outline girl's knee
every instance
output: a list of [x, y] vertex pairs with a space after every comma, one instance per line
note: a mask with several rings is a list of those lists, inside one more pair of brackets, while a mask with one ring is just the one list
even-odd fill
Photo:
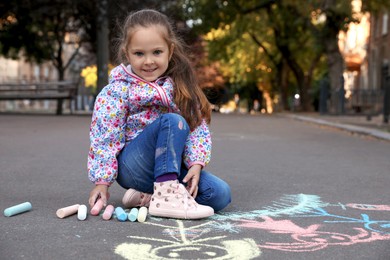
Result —
[[225, 208], [231, 201], [231, 193], [230, 186], [225, 182], [221, 180], [216, 186], [212, 187], [210, 187], [203, 195], [202, 193], [202, 197], [199, 202], [202, 204], [210, 206], [214, 209], [215, 212], [219, 211]]
[[176, 126], [181, 130], [185, 130], [189, 132], [189, 126], [185, 119], [180, 115], [175, 113], [165, 113], [167, 114], [163, 114], [161, 117], [162, 120], [167, 120], [170, 124], [172, 126]]
[[226, 182], [222, 182], [215, 193], [216, 193], [215, 197], [215, 201], [217, 202], [214, 208], [215, 211], [219, 211], [226, 207], [231, 201], [231, 191], [230, 187]]

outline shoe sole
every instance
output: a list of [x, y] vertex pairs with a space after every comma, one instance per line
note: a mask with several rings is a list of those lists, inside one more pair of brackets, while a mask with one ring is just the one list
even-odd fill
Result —
[[214, 212], [211, 213], [205, 216], [206, 215], [198, 216], [187, 216], [183, 215], [183, 211], [174, 211], [170, 210], [168, 211], [164, 211], [160, 209], [156, 210], [152, 208], [149, 208], [149, 214], [153, 216], [160, 217], [172, 218], [181, 219], [201, 219], [209, 217], [215, 214], [214, 213]]
[[[122, 203], [126, 208], [139, 207], [143, 207], [141, 206], [148, 207], [149, 207], [149, 202], [144, 205], [139, 204], [138, 202], [143, 199], [139, 197], [135, 199], [133, 198], [137, 197], [137, 193], [139, 193], [138, 191], [134, 190], [132, 190], [132, 192], [128, 194], [126, 193], [129, 191], [127, 191], [122, 199]], [[136, 201], [136, 203], [133, 203], [133, 201]], [[144, 196], [146, 196], [145, 194]]]

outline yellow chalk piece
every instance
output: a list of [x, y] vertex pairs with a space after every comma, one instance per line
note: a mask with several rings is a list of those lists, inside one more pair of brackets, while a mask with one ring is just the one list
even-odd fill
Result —
[[145, 222], [145, 221], [147, 217], [147, 213], [148, 211], [146, 207], [141, 207], [139, 210], [137, 219], [139, 223], [140, 222]]

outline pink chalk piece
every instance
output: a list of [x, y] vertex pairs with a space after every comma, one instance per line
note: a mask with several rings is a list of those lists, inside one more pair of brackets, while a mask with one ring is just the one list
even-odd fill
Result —
[[62, 219], [63, 218], [64, 218], [77, 213], [78, 212], [79, 204], [75, 204], [75, 205], [70, 206], [58, 209], [56, 213], [57, 217]]
[[104, 205], [104, 203], [102, 199], [98, 199], [94, 206], [93, 207], [90, 212], [90, 214], [95, 216], [99, 215], [100, 211], [103, 209]]
[[113, 214], [114, 210], [114, 206], [112, 205], [108, 205], [105, 209], [104, 214], [103, 212], [102, 218], [105, 220], [110, 220]]
[[346, 205], [347, 206], [355, 209], [375, 211], [390, 211], [390, 205], [381, 205], [363, 204], [359, 204], [351, 203]]

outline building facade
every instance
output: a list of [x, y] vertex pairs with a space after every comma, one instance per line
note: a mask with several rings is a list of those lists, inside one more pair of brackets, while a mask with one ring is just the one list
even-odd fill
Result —
[[390, 74], [389, 70], [390, 52], [390, 37], [389, 33], [390, 25], [389, 12], [382, 11], [377, 15], [371, 15], [371, 24], [370, 31], [371, 31], [368, 48], [368, 60], [369, 64], [368, 73], [368, 79], [369, 85], [376, 89], [384, 90], [385, 84], [385, 77]]

